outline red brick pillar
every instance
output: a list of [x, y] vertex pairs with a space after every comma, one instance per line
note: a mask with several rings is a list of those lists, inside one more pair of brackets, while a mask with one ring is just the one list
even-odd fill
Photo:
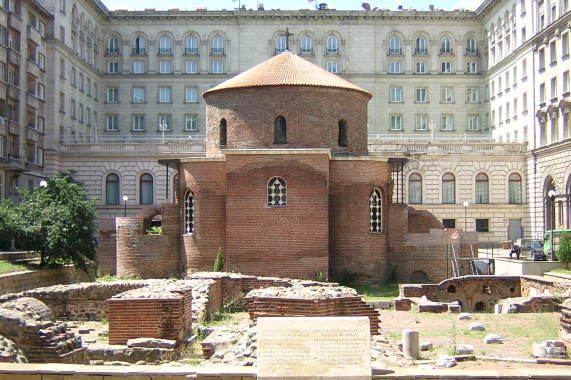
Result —
[[138, 252], [139, 248], [138, 243], [139, 232], [138, 234], [139, 224], [139, 218], [116, 218], [117, 238], [117, 249], [116, 253], [117, 257], [117, 276], [122, 277], [128, 277], [139, 276], [140, 270], [140, 263], [138, 259]]

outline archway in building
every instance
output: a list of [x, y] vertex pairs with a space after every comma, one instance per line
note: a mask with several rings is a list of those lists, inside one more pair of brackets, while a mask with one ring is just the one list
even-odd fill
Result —
[[415, 283], [419, 284], [426, 283], [428, 282], [428, 278], [425, 272], [418, 270], [416, 271], [414, 271], [411, 275], [411, 283]]

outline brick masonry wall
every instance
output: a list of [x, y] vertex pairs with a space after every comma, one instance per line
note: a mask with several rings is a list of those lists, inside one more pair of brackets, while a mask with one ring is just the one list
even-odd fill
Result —
[[[329, 252], [328, 247], [329, 222], [328, 213], [328, 191], [329, 157], [327, 151], [314, 154], [282, 154], [276, 155], [254, 154], [235, 154], [227, 155], [226, 246], [226, 270], [236, 271], [244, 274], [309, 279], [313, 278], [316, 271], [327, 273]], [[287, 193], [287, 206], [267, 207], [267, 188], [269, 179], [277, 176], [281, 177], [286, 181]]]
[[99, 234], [97, 254], [97, 262], [99, 269], [103, 275], [109, 274], [110, 275], [116, 275], [116, 242], [115, 235], [116, 233], [115, 218], [99, 218], [97, 224], [98, 224]]
[[[367, 110], [368, 96], [352, 90], [336, 89], [320, 87], [280, 86], [276, 87], [248, 89], [233, 89], [210, 94], [205, 98], [208, 104], [206, 110], [207, 118], [206, 127], [207, 131], [206, 142], [207, 156], [212, 156], [220, 153], [219, 140], [220, 121], [223, 117], [227, 122], [227, 149], [267, 148], [331, 148], [333, 152], [349, 152], [359, 154], [367, 154]], [[281, 116], [287, 120], [287, 144], [274, 144], [275, 119]], [[341, 119], [347, 121], [348, 147], [338, 147], [338, 124]]]
[[189, 188], [194, 194], [194, 233], [184, 235], [184, 219], [179, 231], [182, 235], [181, 246], [181, 276], [201, 271], [212, 271], [219, 247], [226, 257], [226, 161], [214, 161], [206, 159], [195, 162], [180, 164], [180, 181], [179, 198], [181, 202], [181, 218], [183, 218], [184, 196]]
[[117, 275], [121, 277], [130, 277], [137, 276], [141, 278], [160, 278], [177, 277], [179, 273], [179, 230], [178, 217], [180, 208], [179, 204], [165, 204], [162, 211], [163, 215], [163, 233], [159, 235], [140, 233], [143, 220], [138, 218], [116, 218], [117, 234]]
[[[391, 176], [392, 164], [382, 161], [364, 159], [335, 159], [330, 162], [329, 207], [330, 227], [330, 264], [329, 279], [335, 281], [342, 281], [346, 275], [357, 276], [356, 281], [363, 282], [380, 282], [385, 280], [388, 273], [387, 264], [388, 247], [387, 242], [389, 231], [392, 227], [393, 219], [388, 206], [392, 195], [389, 183]], [[369, 199], [374, 188], [378, 188], [381, 192], [383, 199], [383, 231], [379, 233], [370, 233]]]
[[521, 296], [521, 285], [519, 276], [464, 276], [443, 281], [439, 284], [415, 285], [403, 284], [399, 285], [399, 298], [418, 298], [425, 296], [431, 301], [449, 303], [457, 300], [462, 306], [462, 310], [470, 312], [475, 310], [477, 303], [482, 302], [484, 310], [489, 312], [493, 311], [494, 305], [499, 301], [506, 298]]
[[567, 299], [562, 305], [560, 323], [559, 336], [564, 342], [569, 353], [571, 349], [571, 299]]
[[306, 299], [262, 297], [246, 297], [247, 307], [251, 319], [255, 322], [258, 317], [317, 317], [340, 316], [365, 316], [369, 318], [371, 335], [378, 335], [379, 331], [380, 315], [378, 311], [364, 302], [360, 296], [348, 296], [344, 297], [323, 299]]
[[68, 284], [91, 281], [95, 281], [95, 270], [90, 270], [87, 274], [80, 270], [76, 270], [70, 266], [53, 269], [46, 269], [34, 271], [26, 271], [7, 274], [0, 276], [0, 295], [4, 294], [21, 292], [26, 290], [58, 284]]
[[559, 295], [563, 294], [571, 288], [568, 281], [560, 281], [560, 280], [543, 276], [521, 276], [521, 289], [522, 297], [529, 297], [533, 295], [539, 295], [547, 292], [553, 295]]

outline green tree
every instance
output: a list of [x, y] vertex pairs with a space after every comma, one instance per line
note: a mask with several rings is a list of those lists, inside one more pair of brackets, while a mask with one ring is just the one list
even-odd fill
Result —
[[564, 231], [563, 231], [561, 235], [560, 240], [559, 247], [556, 253], [556, 254], [558, 261], [567, 263], [571, 262], [571, 238], [570, 238], [568, 233]]
[[41, 266], [52, 267], [71, 263], [78, 269], [87, 270], [88, 263], [96, 258], [93, 222], [96, 214], [94, 201], [88, 199], [82, 185], [73, 178], [73, 173], [64, 173], [57, 177], [49, 179], [45, 188], [37, 187], [32, 191], [20, 190], [22, 201], [16, 207], [17, 215], [19, 219], [16, 236], [25, 245], [27, 249], [39, 252], [41, 256]]
[[219, 247], [218, 252], [214, 265], [213, 271], [216, 272], [220, 272], [223, 270], [224, 266], [224, 259], [221, 251], [221, 247]]

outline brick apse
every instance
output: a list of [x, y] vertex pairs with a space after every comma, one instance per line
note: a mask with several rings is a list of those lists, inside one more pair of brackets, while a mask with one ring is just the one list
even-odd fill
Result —
[[145, 217], [100, 221], [101, 236], [116, 237], [116, 247], [109, 243], [99, 248], [102, 272], [135, 275], [145, 278], [172, 276], [175, 268], [179, 276], [212, 269], [219, 248], [225, 259], [225, 270], [255, 275], [310, 279], [320, 274], [334, 281], [343, 280], [347, 275], [359, 282], [377, 283], [386, 280], [392, 266], [399, 265], [399, 281], [411, 281], [413, 273], [421, 271], [427, 281], [439, 281], [445, 279], [448, 271], [445, 245], [449, 243], [468, 244], [477, 240], [477, 236], [462, 237], [444, 231], [442, 224], [430, 213], [416, 211], [402, 203], [402, 193], [393, 198], [395, 188], [402, 192], [402, 173], [390, 159], [369, 156], [367, 150], [367, 105], [372, 94], [287, 51], [205, 92], [207, 121], [206, 157], [159, 161], [178, 170], [177, 203], [163, 205], [162, 224], [170, 227], [160, 236], [144, 235]]

